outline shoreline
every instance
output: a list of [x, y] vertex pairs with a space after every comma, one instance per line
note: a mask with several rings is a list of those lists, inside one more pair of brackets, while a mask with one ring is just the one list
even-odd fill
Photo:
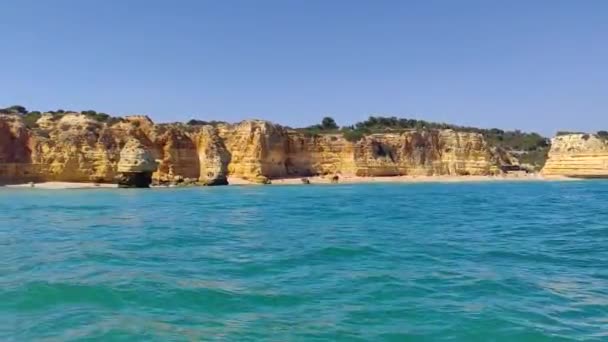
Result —
[[[337, 184], [357, 184], [380, 183], [430, 183], [434, 182], [439, 183], [455, 183], [478, 182], [511, 181], [524, 181], [547, 180], [537, 175], [523, 176], [449, 176], [373, 176], [369, 177], [353, 176], [341, 176]], [[280, 179], [272, 180], [272, 184], [283, 185], [303, 184], [301, 178], [284, 178]], [[306, 177], [310, 182], [310, 184], [332, 184], [331, 178], [319, 177]]]
[[[332, 183], [331, 177], [321, 177], [323, 176], [272, 179], [271, 185], [309, 185], [303, 183], [301, 179], [307, 179], [311, 185], [322, 184], [341, 184], [402, 183], [410, 184], [419, 183], [456, 183], [479, 182], [501, 182], [505, 181], [509, 182], [542, 181], [572, 181], [585, 180], [581, 178], [574, 178], [563, 176], [544, 176], [537, 174], [530, 174], [524, 176], [520, 175], [514, 176], [509, 175], [489, 176], [375, 176], [371, 177], [349, 176], [341, 176], [338, 183]], [[14, 184], [0, 186], [0, 188], [43, 189], [51, 190], [74, 189], [118, 189], [118, 184], [77, 182], [62, 182], [54, 181], [49, 182]], [[263, 186], [264, 184], [255, 183], [242, 178], [230, 176], [228, 178], [229, 186]], [[152, 186], [152, 188], [173, 188], [176, 186]]]
[[43, 182], [35, 183], [37, 182], [18, 184], [12, 184], [4, 185], [0, 186], [0, 188], [12, 188], [35, 189], [51, 189], [55, 190], [68, 189], [91, 189], [106, 188], [104, 189], [113, 188], [118, 188], [117, 184], [102, 183], [84, 182], [71, 182], [53, 181], [48, 182]]

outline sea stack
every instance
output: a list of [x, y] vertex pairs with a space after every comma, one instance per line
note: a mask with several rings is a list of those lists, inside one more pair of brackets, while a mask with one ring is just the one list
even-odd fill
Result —
[[151, 152], [144, 147], [137, 139], [129, 139], [120, 153], [120, 159], [117, 166], [118, 176], [118, 186], [124, 188], [148, 188], [152, 182], [152, 175], [157, 169], [158, 165]]

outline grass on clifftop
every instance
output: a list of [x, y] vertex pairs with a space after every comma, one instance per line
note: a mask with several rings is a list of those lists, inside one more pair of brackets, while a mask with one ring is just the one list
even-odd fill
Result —
[[82, 112], [72, 111], [68, 111], [61, 109], [45, 112], [43, 113], [39, 111], [29, 111], [23, 106], [17, 105], [1, 109], [0, 110], [0, 114], [4, 114], [21, 115], [25, 124], [29, 128], [38, 128], [37, 122], [43, 114], [49, 114], [53, 116], [53, 120], [58, 120], [66, 114], [71, 113], [79, 113], [101, 123], [105, 123], [109, 126], [124, 120], [123, 118], [118, 117], [114, 117], [108, 114], [91, 110], [81, 111]]

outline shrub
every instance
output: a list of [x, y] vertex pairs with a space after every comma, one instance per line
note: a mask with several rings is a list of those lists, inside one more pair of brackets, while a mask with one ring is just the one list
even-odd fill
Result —
[[339, 133], [339, 127], [336, 123], [334, 119], [330, 117], [325, 117], [320, 124], [313, 125], [303, 128], [299, 128], [295, 130], [302, 132], [306, 136], [314, 136], [326, 133]]
[[195, 119], [191, 119], [185, 124], [192, 126], [198, 126], [207, 125], [216, 126], [220, 124], [228, 124], [224, 121], [217, 121], [215, 120], [207, 121]]
[[94, 115], [92, 115], [93, 120], [94, 119], [100, 122], [104, 122], [108, 121], [111, 117], [111, 116], [105, 113], [98, 113]]
[[528, 164], [533, 166], [536, 171], [541, 170], [545, 164], [548, 156], [549, 147], [535, 151], [526, 152], [517, 156], [518, 160], [523, 164]]
[[356, 130], [350, 129], [343, 129], [342, 132], [343, 137], [348, 141], [352, 142], [356, 142], [360, 140], [366, 135], [366, 131], [361, 129]]
[[556, 134], [556, 136], [561, 136], [575, 134], [585, 134], [582, 132], [566, 131], [558, 131]]
[[24, 115], [23, 116], [23, 120], [25, 124], [28, 128], [34, 128], [38, 127], [37, 120], [41, 117], [41, 113], [37, 111], [33, 111], [35, 112], [30, 112]]
[[52, 115], [52, 119], [53, 121], [57, 121], [61, 119], [61, 118], [66, 114], [57, 112], [51, 111], [46, 114], [48, 114]]
[[208, 123], [206, 121], [194, 119], [191, 119], [185, 124], [193, 126], [207, 125]]
[[18, 105], [14, 105], [3, 109], [0, 109], [0, 113], [3, 114], [19, 114], [23, 115], [28, 113], [27, 109], [23, 106]]
[[318, 127], [316, 126], [312, 126], [301, 130], [306, 137], [312, 137], [320, 135], [321, 131], [322, 130]]
[[110, 117], [106, 122], [106, 123], [108, 126], [108, 127], [112, 126], [116, 124], [124, 121], [124, 119], [119, 117]]
[[87, 111], [82, 111], [81, 114], [86, 116], [96, 121], [101, 123], [105, 123], [109, 126], [111, 126], [117, 123], [124, 121], [122, 118], [118, 117], [114, 117], [108, 114], [101, 112], [97, 112], [93, 110], [85, 110]]

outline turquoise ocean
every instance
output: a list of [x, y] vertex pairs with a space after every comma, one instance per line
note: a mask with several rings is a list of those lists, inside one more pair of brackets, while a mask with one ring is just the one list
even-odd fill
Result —
[[575, 181], [571, 182], [542, 182], [431, 184], [396, 184], [220, 187], [172, 189], [123, 190], [113, 189], [77, 190], [0, 189], [0, 341], [533, 341], [608, 340], [608, 181]]

